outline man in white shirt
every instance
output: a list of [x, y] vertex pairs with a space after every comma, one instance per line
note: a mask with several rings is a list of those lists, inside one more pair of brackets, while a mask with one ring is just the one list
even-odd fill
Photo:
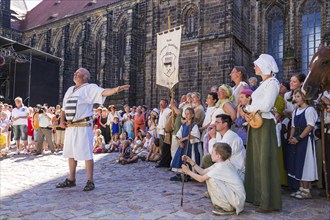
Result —
[[[244, 163], [246, 154], [246, 151], [244, 147], [242, 139], [234, 132], [230, 128], [232, 124], [231, 116], [225, 114], [221, 114], [216, 116], [215, 129], [214, 128], [210, 130], [208, 134], [212, 137], [209, 141], [209, 152], [212, 152], [213, 146], [216, 142], [220, 142], [229, 144], [232, 149], [232, 154], [229, 160], [234, 166], [237, 170], [241, 178], [244, 179], [245, 167]], [[213, 164], [210, 154], [203, 156], [203, 163], [205, 167], [209, 167]]]
[[171, 161], [171, 157], [170, 146], [169, 144], [164, 143], [165, 135], [165, 128], [166, 122], [171, 113], [171, 109], [169, 108], [168, 107], [168, 100], [164, 99], [161, 99], [160, 102], [160, 110], [159, 119], [157, 127], [157, 133], [159, 136], [159, 146], [161, 150], [162, 154], [162, 156], [161, 160], [158, 165], [155, 166], [156, 168], [161, 167], [169, 167]]
[[16, 142], [17, 149], [16, 154], [20, 154], [22, 150], [22, 145], [20, 145], [20, 140], [22, 140], [24, 144], [24, 146], [27, 146], [27, 126], [28, 122], [27, 120], [29, 112], [27, 107], [24, 106], [21, 97], [17, 97], [16, 99], [15, 97], [15, 103], [16, 107], [12, 110], [12, 117], [11, 117], [13, 128], [14, 135], [14, 139]]
[[40, 111], [39, 112], [39, 124], [38, 135], [37, 140], [38, 140], [37, 144], [37, 148], [35, 153], [34, 154], [34, 155], [38, 155], [42, 154], [42, 147], [44, 139], [45, 137], [47, 144], [48, 142], [48, 147], [51, 151], [51, 153], [54, 153], [55, 152], [54, 148], [54, 144], [52, 140], [52, 128], [50, 127], [52, 124], [51, 122], [53, 115], [47, 111], [46, 107], [42, 107]]

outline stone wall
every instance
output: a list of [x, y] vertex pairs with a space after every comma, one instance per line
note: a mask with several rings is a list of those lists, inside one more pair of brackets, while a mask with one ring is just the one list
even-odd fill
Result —
[[[171, 17], [171, 27], [184, 25], [181, 48], [179, 76], [180, 81], [174, 88], [176, 99], [187, 92], [199, 91], [205, 99], [211, 86], [230, 82], [229, 74], [234, 65], [242, 65], [246, 67], [250, 76], [254, 75], [253, 62], [261, 53], [267, 53], [268, 38], [267, 21], [269, 13], [275, 7], [283, 13], [284, 21], [284, 56], [283, 61], [284, 79], [288, 80], [292, 74], [301, 71], [301, 23], [302, 9], [308, 1], [304, 0], [253, 0], [249, 1], [241, 0], [171, 0], [169, 6], [166, 1], [150, 0], [129, 1], [123, 0], [102, 8], [82, 13], [32, 29], [22, 33], [1, 27], [0, 31], [3, 36], [14, 38], [28, 45], [63, 58], [63, 62], [60, 68], [60, 102], [68, 86], [73, 85], [72, 78], [74, 72], [80, 65], [90, 70], [92, 82], [104, 87], [114, 87], [124, 84], [131, 84], [130, 90], [107, 99], [106, 106], [110, 103], [121, 105], [128, 103], [132, 105], [146, 104], [151, 107], [157, 107], [160, 99], [169, 97], [169, 90], [155, 85], [156, 79], [156, 52], [157, 32], [168, 29], [167, 14], [169, 10]], [[315, 0], [321, 4], [322, 24], [322, 36], [324, 41], [330, 41], [330, 1], [321, 1]], [[7, 14], [1, 9], [0, 20]]]

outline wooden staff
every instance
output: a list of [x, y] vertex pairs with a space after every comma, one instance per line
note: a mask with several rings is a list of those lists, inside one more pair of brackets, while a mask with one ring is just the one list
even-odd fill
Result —
[[[186, 153], [185, 151], [185, 156], [187, 156], [189, 147], [190, 147], [190, 140], [191, 136], [190, 134], [194, 125], [192, 121], [191, 122], [189, 129], [187, 144]], [[183, 202], [184, 188], [184, 173], [182, 173], [181, 176], [182, 185], [181, 200], [181, 207], [183, 206]], [[185, 159], [184, 161], [184, 165], [188, 164], [187, 163]]]
[[326, 197], [328, 198], [330, 197], [329, 192], [328, 185], [328, 181], [327, 176], [328, 176], [327, 172], [326, 159], [325, 142], [324, 122], [324, 112], [325, 110], [324, 105], [321, 104], [320, 112], [321, 128], [321, 136], [322, 154], [322, 160], [324, 173], [324, 177], [326, 193]]

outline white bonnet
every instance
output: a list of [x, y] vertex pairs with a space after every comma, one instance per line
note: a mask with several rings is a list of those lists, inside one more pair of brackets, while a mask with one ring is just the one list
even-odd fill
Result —
[[253, 62], [255, 63], [254, 64], [258, 66], [264, 75], [270, 75], [272, 73], [277, 73], [279, 70], [275, 60], [271, 55], [267, 54], [261, 54], [257, 60]]

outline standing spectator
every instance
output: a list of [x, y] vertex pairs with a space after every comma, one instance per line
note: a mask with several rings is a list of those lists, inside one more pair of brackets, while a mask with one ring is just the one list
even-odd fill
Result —
[[211, 123], [214, 123], [216, 120], [216, 116], [220, 114], [226, 114], [231, 116], [233, 122], [234, 121], [236, 120], [236, 111], [231, 101], [232, 99], [232, 88], [229, 86], [225, 84], [223, 84], [219, 87], [218, 92], [218, 97], [219, 99], [216, 105], [216, 109], [211, 118], [212, 118]]
[[115, 105], [110, 105], [108, 108], [108, 122], [110, 126], [113, 122], [114, 121], [114, 117], [116, 117], [117, 116], [119, 120], [120, 121], [121, 121], [121, 117], [119, 113], [118, 114], [117, 109]]
[[146, 120], [144, 113], [143, 115], [142, 112], [140, 105], [139, 107], [137, 107], [135, 116], [134, 117], [134, 135], [136, 136], [139, 129], [144, 130], [142, 131], [146, 131], [146, 126], [145, 128]]
[[58, 151], [62, 151], [63, 149], [64, 140], [65, 136], [65, 128], [63, 128], [59, 126], [61, 122], [60, 123], [61, 117], [60, 118], [61, 113], [61, 109], [56, 112], [55, 119], [56, 119], [54, 124], [56, 131], [55, 136], [55, 140], [54, 140], [56, 147]]
[[230, 74], [231, 79], [235, 84], [236, 85], [232, 88], [233, 92], [232, 97], [233, 95], [233, 99], [232, 102], [235, 109], [239, 103], [239, 99], [240, 93], [243, 89], [248, 89], [249, 87], [249, 86], [246, 81], [247, 79], [246, 70], [244, 66], [235, 66], [232, 70]]
[[13, 109], [8, 107], [10, 106], [6, 103], [4, 103], [3, 106], [3, 110], [1, 110], [7, 114], [7, 119], [10, 120], [11, 118], [11, 109]]
[[120, 135], [122, 131], [121, 126], [121, 122], [120, 124], [118, 116], [115, 116], [112, 123], [110, 128], [111, 134], [111, 139], [113, 139], [113, 136], [116, 134]]
[[318, 179], [316, 159], [315, 142], [314, 137], [312, 132], [318, 117], [316, 110], [313, 107], [309, 106], [301, 90], [297, 90], [294, 94], [296, 103], [299, 107], [293, 112], [292, 119], [292, 126], [289, 141], [292, 148], [294, 148], [295, 153], [293, 158], [291, 158], [294, 162], [292, 167], [289, 167], [288, 171], [288, 175], [300, 181], [300, 187], [298, 191], [291, 194], [291, 196], [300, 199], [307, 199], [312, 198], [312, 196], [309, 189], [311, 185], [309, 183]]
[[99, 129], [101, 127], [100, 123], [100, 119], [102, 112], [102, 107], [98, 107], [96, 110], [96, 114], [93, 114], [93, 124], [96, 125], [97, 129]]
[[108, 110], [106, 108], [102, 108], [102, 111], [99, 122], [100, 126], [100, 129], [105, 140], [105, 143], [108, 145], [111, 139], [110, 126], [108, 114]]
[[27, 119], [29, 114], [28, 109], [28, 108], [23, 105], [21, 97], [17, 97], [16, 99], [15, 97], [15, 103], [16, 107], [13, 109], [12, 114], [12, 119], [11, 117], [12, 122], [14, 135], [14, 139], [16, 142], [17, 149], [16, 154], [20, 154], [22, 150], [22, 145], [20, 145], [20, 140], [22, 140], [24, 144], [25, 147], [27, 147], [27, 126], [28, 122]]
[[52, 116], [49, 112], [48, 114], [47, 111], [46, 107], [42, 107], [42, 108], [39, 113], [39, 124], [38, 139], [36, 153], [35, 151], [34, 155], [38, 155], [42, 154], [42, 146], [44, 138], [45, 138], [47, 143], [48, 143], [48, 149], [50, 149], [51, 153], [54, 153], [55, 151], [54, 145], [52, 139], [52, 129], [50, 126], [52, 125], [51, 120], [52, 122]]
[[155, 108], [155, 109], [152, 110], [149, 115], [148, 124], [148, 131], [151, 131], [153, 135], [153, 137], [157, 137], [157, 126], [158, 122], [159, 110]]
[[254, 62], [256, 75], [261, 76], [263, 80], [261, 84], [252, 94], [252, 103], [244, 107], [245, 111], [252, 112], [261, 111], [262, 113], [263, 125], [259, 128], [254, 128], [250, 127], [248, 133], [248, 137], [246, 157], [246, 166], [245, 181], [246, 201], [258, 206], [257, 212], [267, 212], [281, 209], [281, 196], [280, 173], [279, 165], [278, 146], [276, 134], [275, 118], [271, 111], [274, 106], [275, 101], [279, 93], [279, 83], [273, 75], [278, 72], [278, 68], [273, 56], [266, 54], [261, 54], [259, 58]]
[[201, 103], [201, 97], [200, 93], [196, 92], [193, 92], [191, 98], [192, 96], [192, 102], [194, 107], [195, 121], [197, 125], [199, 128], [202, 127], [203, 122], [205, 117], [205, 112], [203, 107]]
[[256, 77], [250, 77], [248, 80], [250, 89], [253, 91], [255, 91], [258, 87], [258, 81]]
[[[201, 133], [202, 132], [201, 139], [203, 142], [204, 137], [206, 133], [207, 129], [211, 123], [212, 117], [216, 109], [215, 105], [218, 101], [218, 97], [216, 92], [210, 92], [208, 95], [206, 100], [207, 108], [205, 115], [205, 117], [201, 128], [200, 129]], [[207, 153], [209, 152], [207, 151], [205, 151], [205, 147], [204, 150], [204, 154]]]
[[[73, 187], [76, 185], [76, 174], [77, 160], [84, 160], [86, 168], [88, 180], [84, 189], [84, 191], [89, 191], [95, 188], [93, 177], [93, 170], [94, 166], [93, 155], [93, 136], [92, 119], [91, 117], [93, 113], [92, 111], [94, 103], [102, 104], [105, 100], [106, 96], [110, 96], [114, 94], [128, 89], [130, 85], [118, 86], [117, 88], [105, 89], [99, 87], [95, 84], [87, 84], [90, 78], [90, 74], [88, 70], [84, 68], [79, 68], [74, 74], [73, 81], [75, 82], [75, 86], [70, 87], [66, 93], [63, 100], [63, 110], [61, 114], [61, 126], [65, 128], [64, 117], [66, 117], [67, 121], [71, 123], [71, 127], [68, 127], [65, 132], [65, 136], [66, 136], [64, 144], [63, 157], [68, 158], [69, 170], [69, 177], [63, 182], [57, 184], [56, 188]], [[77, 126], [79, 122], [83, 126]]]
[[34, 135], [34, 130], [32, 124], [32, 118], [34, 113], [34, 109], [31, 107], [29, 107], [28, 110], [29, 110], [28, 123], [27, 129], [28, 141], [27, 149], [24, 150], [25, 155], [26, 153], [30, 153], [31, 152], [31, 148], [35, 148]]
[[130, 114], [127, 114], [126, 119], [123, 125], [123, 129], [127, 132], [129, 138], [130, 138], [134, 139], [135, 135], [134, 137], [134, 129], [132, 117]]
[[218, 86], [217, 85], [213, 85], [210, 89], [210, 93], [211, 92], [217, 93], [218, 91]]
[[124, 112], [125, 112], [123, 115], [122, 119], [123, 123], [127, 120], [128, 115], [131, 115], [130, 110], [130, 109], [129, 105], [125, 104], [123, 108], [124, 108]]
[[159, 145], [162, 153], [161, 160], [157, 166], [156, 164], [156, 168], [161, 167], [169, 167], [170, 165], [171, 160], [170, 145], [164, 143], [165, 135], [165, 128], [166, 122], [171, 113], [171, 109], [169, 108], [168, 107], [168, 100], [164, 99], [161, 99], [160, 102], [160, 110], [159, 119], [157, 127], [157, 132], [159, 139]]
[[247, 123], [245, 119], [246, 113], [244, 113], [241, 107], [247, 105], [251, 103], [251, 96], [253, 92], [253, 91], [249, 89], [245, 89], [241, 91], [241, 92], [239, 100], [239, 104], [237, 108], [237, 118], [235, 122], [236, 129], [236, 133], [242, 138], [244, 145], [245, 146], [246, 146], [247, 136]]

